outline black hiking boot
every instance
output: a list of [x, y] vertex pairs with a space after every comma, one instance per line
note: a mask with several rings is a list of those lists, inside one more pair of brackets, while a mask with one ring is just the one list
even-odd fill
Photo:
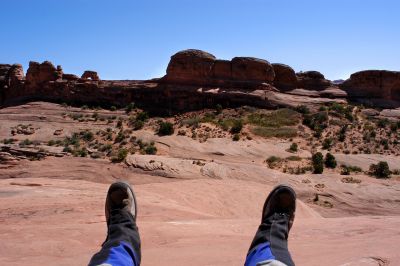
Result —
[[105, 213], [107, 224], [109, 224], [112, 211], [121, 210], [125, 211], [132, 215], [132, 217], [136, 222], [137, 211], [137, 207], [136, 202], [135, 195], [132, 189], [129, 184], [124, 182], [119, 181], [113, 183], [109, 188], [106, 199], [105, 206]]
[[294, 220], [296, 207], [296, 193], [292, 188], [286, 185], [279, 185], [272, 190], [268, 196], [264, 204], [262, 215], [261, 223], [258, 229], [251, 245], [249, 249], [249, 253], [260, 244], [268, 242], [270, 243], [271, 251], [275, 259], [289, 266], [293, 266], [295, 265], [289, 253], [287, 244], [288, 234], [292, 226]]

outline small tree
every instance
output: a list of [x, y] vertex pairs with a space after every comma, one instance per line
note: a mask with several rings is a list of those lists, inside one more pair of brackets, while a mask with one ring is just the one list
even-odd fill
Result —
[[332, 168], [332, 169], [336, 168], [337, 164], [335, 157], [330, 153], [327, 153], [325, 157], [325, 166], [328, 168]]
[[323, 164], [324, 162], [322, 153], [318, 152], [314, 154], [313, 154], [312, 158], [313, 172], [315, 174], [322, 174], [323, 172]]
[[160, 122], [158, 131], [158, 135], [161, 136], [172, 135], [174, 132], [173, 124], [169, 122]]
[[389, 167], [388, 163], [384, 161], [381, 161], [377, 164], [371, 164], [369, 170], [370, 174], [378, 178], [389, 178], [391, 173]]

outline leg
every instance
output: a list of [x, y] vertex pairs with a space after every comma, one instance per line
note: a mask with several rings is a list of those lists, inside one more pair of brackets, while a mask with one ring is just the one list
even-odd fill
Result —
[[103, 244], [101, 250], [93, 256], [89, 264], [91, 266], [97, 265], [128, 266], [139, 266], [141, 259], [140, 237], [136, 223], [136, 202], [133, 191], [128, 184], [121, 182], [116, 182], [111, 185], [107, 194], [105, 211], [108, 229], [107, 239]]
[[282, 265], [293, 266], [295, 265], [288, 250], [287, 240], [289, 231], [293, 223], [295, 210], [295, 204], [296, 196], [294, 191], [290, 187], [281, 185], [275, 188], [266, 199], [263, 210], [262, 220], [247, 254], [245, 266], [268, 265]]

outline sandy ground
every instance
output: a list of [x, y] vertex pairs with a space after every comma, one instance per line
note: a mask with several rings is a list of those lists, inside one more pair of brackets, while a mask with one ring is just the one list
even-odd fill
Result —
[[[274, 140], [258, 140], [234, 142], [226, 139], [211, 139], [202, 144], [189, 138], [173, 136], [160, 138], [147, 131], [137, 132], [141, 138], [154, 140], [159, 150], [159, 156], [133, 155], [128, 158], [128, 164], [112, 164], [105, 160], [68, 157], [59, 158], [49, 157], [40, 161], [21, 160], [15, 165], [1, 165], [0, 175], [0, 265], [86, 265], [93, 253], [97, 251], [105, 237], [104, 197], [109, 185], [113, 180], [120, 179], [129, 180], [137, 194], [139, 209], [138, 223], [142, 239], [142, 265], [243, 265], [246, 252], [258, 225], [264, 200], [273, 186], [280, 183], [290, 183], [298, 193], [298, 209], [294, 226], [290, 234], [289, 247], [297, 265], [400, 265], [398, 249], [400, 242], [400, 184], [397, 179], [379, 180], [362, 174], [355, 176], [363, 182], [356, 184], [343, 183], [339, 174], [327, 171], [322, 175], [291, 175], [270, 169], [264, 163], [265, 158], [272, 155], [286, 156], [289, 142]], [[0, 139], [10, 137], [9, 127], [29, 121], [41, 129], [31, 137], [40, 140], [48, 140], [56, 129], [63, 128], [67, 133], [94, 125], [67, 123], [59, 117], [64, 109], [56, 105], [37, 103], [37, 104], [0, 110]], [[361, 166], [368, 165], [375, 155], [348, 157]], [[399, 157], [384, 157], [395, 165]], [[193, 164], [193, 160], [201, 160], [204, 165]], [[301, 156], [308, 156], [308, 151], [300, 151]], [[339, 156], [340, 160], [347, 161], [346, 157]], [[317, 193], [320, 200], [313, 201]], [[99, 123], [97, 127], [101, 128], [106, 126]], [[163, 168], [157, 168], [162, 162]], [[326, 200], [330, 205], [323, 204]]]

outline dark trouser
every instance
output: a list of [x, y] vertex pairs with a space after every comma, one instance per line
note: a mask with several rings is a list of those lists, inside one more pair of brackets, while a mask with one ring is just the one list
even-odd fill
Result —
[[248, 252], [245, 265], [247, 266], [264, 265], [269, 265], [268, 262], [276, 260], [289, 266], [293, 266], [295, 265], [288, 250], [287, 237], [288, 239], [288, 227], [289, 219], [288, 215], [275, 213], [260, 225], [253, 240]]
[[89, 263], [89, 266], [99, 265], [126, 266], [139, 266], [141, 259], [141, 246], [139, 233], [135, 221], [129, 212], [122, 210], [112, 210], [109, 221], [107, 238], [105, 242], [104, 242], [100, 251], [94, 255]]

